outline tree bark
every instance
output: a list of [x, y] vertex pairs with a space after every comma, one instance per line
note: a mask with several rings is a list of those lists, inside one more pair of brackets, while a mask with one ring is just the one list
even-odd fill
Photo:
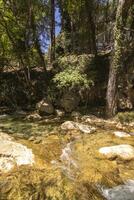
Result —
[[110, 67], [109, 78], [108, 83], [106, 100], [107, 102], [106, 114], [108, 117], [112, 117], [117, 113], [118, 95], [118, 89], [120, 70], [123, 66], [123, 43], [124, 37], [123, 28], [127, 19], [124, 20], [125, 16], [126, 18], [126, 14], [133, 3], [133, 0], [119, 0], [116, 16], [116, 20], [114, 34], [114, 53]]
[[55, 59], [55, 0], [51, 0], [51, 53], [50, 58], [51, 64]]
[[96, 55], [97, 54], [96, 39], [96, 29], [94, 20], [93, 13], [94, 8], [93, 1], [86, 0], [86, 5], [85, 5], [87, 9], [88, 7], [89, 11], [87, 11], [88, 15], [89, 25], [89, 32], [91, 33], [90, 36], [91, 37], [90, 40], [89, 44], [90, 48], [89, 46], [90, 50], [90, 53], [92, 53]]
[[45, 60], [42, 52], [41, 49], [38, 37], [36, 29], [35, 18], [33, 11], [32, 9], [31, 11], [31, 27], [33, 32], [33, 36], [35, 47], [40, 58], [41, 66], [45, 69], [43, 70], [47, 73]]

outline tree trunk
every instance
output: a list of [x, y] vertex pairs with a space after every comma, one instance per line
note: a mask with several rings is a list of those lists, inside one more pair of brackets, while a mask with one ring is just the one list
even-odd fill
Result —
[[94, 29], [96, 29], [94, 21], [93, 12], [94, 8], [93, 1], [90, 1], [88, 0], [88, 2], [86, 6], [91, 10], [87, 11], [88, 15], [89, 22], [90, 28], [90, 33], [91, 31], [90, 37], [91, 35], [90, 46], [90, 53], [92, 53], [96, 55], [97, 54], [96, 39], [96, 30]]
[[50, 58], [51, 64], [55, 59], [55, 0], [51, 0], [51, 53]]
[[47, 73], [45, 60], [42, 52], [41, 49], [38, 37], [37, 33], [38, 34], [36, 30], [35, 17], [32, 9], [31, 14], [31, 27], [33, 32], [33, 36], [35, 47], [40, 58], [41, 67], [43, 67], [45, 72]]
[[126, 22], [126, 18], [124, 22], [124, 16], [128, 11], [133, 1], [134, 0], [119, 0], [116, 16], [116, 20], [114, 34], [114, 53], [111, 64], [110, 68], [109, 77], [108, 83], [106, 101], [107, 99], [107, 106], [106, 113], [108, 117], [113, 117], [117, 112], [118, 94], [118, 87], [119, 81], [118, 83], [120, 71], [123, 65], [123, 44], [124, 36], [123, 31], [124, 23]]

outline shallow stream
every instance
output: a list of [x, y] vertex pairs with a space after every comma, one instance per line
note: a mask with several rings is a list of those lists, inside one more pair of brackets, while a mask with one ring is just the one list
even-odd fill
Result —
[[[15, 116], [4, 116], [0, 118], [0, 131], [10, 134], [18, 142], [23, 144], [32, 149], [33, 153], [35, 156], [35, 163], [33, 167], [27, 166], [17, 167], [7, 173], [0, 173], [0, 200], [45, 200], [43, 199], [52, 200], [92, 200], [94, 199], [99, 200], [103, 199], [114, 200], [128, 200], [134, 200], [133, 195], [120, 198], [120, 194], [124, 191], [120, 189], [120, 185], [124, 187], [124, 183], [130, 185], [126, 187], [129, 190], [124, 192], [126, 196], [127, 192], [130, 194], [134, 187], [134, 161], [122, 161], [119, 159], [113, 160], [109, 160], [103, 157], [99, 154], [99, 150], [101, 147], [110, 146], [121, 144], [129, 144], [134, 146], [134, 136], [127, 138], [118, 138], [112, 134], [113, 130], [105, 130], [101, 129], [92, 134], [83, 134], [77, 131], [67, 131], [62, 132], [60, 129], [60, 125], [52, 124], [46, 124], [42, 122], [27, 122], [22, 118]], [[115, 188], [116, 192], [120, 192], [117, 195], [111, 196], [112, 191], [109, 188]], [[130, 180], [129, 184], [125, 182]]]

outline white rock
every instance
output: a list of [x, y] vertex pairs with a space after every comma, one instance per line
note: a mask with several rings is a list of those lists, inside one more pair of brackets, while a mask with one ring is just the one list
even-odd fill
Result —
[[65, 122], [61, 125], [61, 129], [64, 130], [76, 130], [77, 128], [75, 122], [71, 121], [67, 121]]
[[8, 140], [0, 140], [0, 171], [4, 172], [9, 170], [15, 166], [16, 164], [17, 166], [24, 165], [32, 165], [34, 162], [34, 156], [31, 149], [29, 149], [25, 146], [16, 142]]
[[115, 131], [113, 134], [118, 137], [130, 137], [130, 135], [128, 133], [119, 131]]
[[61, 125], [61, 129], [64, 130], [78, 130], [84, 133], [90, 133], [95, 131], [96, 129], [94, 127], [90, 127], [90, 126], [84, 124], [71, 121], [67, 121], [65, 122]]
[[12, 137], [7, 134], [3, 132], [0, 132], [0, 140], [7, 140], [11, 141], [12, 139]]
[[132, 145], [121, 144], [123, 145], [119, 145], [108, 147], [104, 147], [99, 149], [99, 152], [108, 158], [108, 159], [118, 157], [124, 160], [129, 160], [134, 159], [134, 147], [130, 146]]
[[63, 110], [56, 109], [55, 111], [57, 116], [60, 117], [64, 117], [65, 113]]
[[108, 200], [134, 200], [134, 181], [132, 180], [131, 180], [127, 182], [123, 185], [120, 185], [110, 189], [102, 189], [102, 193], [104, 197]]
[[77, 122], [76, 126], [80, 131], [84, 133], [89, 133], [87, 134], [94, 132], [96, 129], [94, 127], [90, 127], [90, 126], [78, 123]]

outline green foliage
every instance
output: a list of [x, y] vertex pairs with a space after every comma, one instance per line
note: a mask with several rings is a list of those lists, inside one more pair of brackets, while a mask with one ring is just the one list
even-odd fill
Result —
[[70, 35], [70, 33], [67, 33], [63, 31], [64, 32], [60, 33], [56, 39], [56, 44], [55, 48], [56, 54], [57, 57], [68, 53], [71, 51], [72, 47]]
[[[1, 65], [4, 66], [7, 64], [7, 60], [10, 67], [12, 64], [12, 62], [15, 63], [21, 67], [25, 67], [27, 66], [31, 67], [35, 66], [40, 65], [41, 61], [39, 53], [39, 49], [37, 48], [37, 42], [38, 40], [38, 45], [40, 49], [40, 45], [39, 36], [43, 28], [48, 22], [47, 20], [48, 16], [48, 11], [47, 2], [46, 1], [34, 0], [28, 1], [24, 0], [24, 1], [20, 0], [16, 1], [5, 1], [1, 0], [0, 3], [0, 19], [1, 17], [0, 24], [0, 47], [2, 50], [0, 53], [0, 60], [2, 60]], [[34, 22], [32, 22], [32, 21], [34, 17]], [[35, 35], [37, 36], [35, 39]]]
[[87, 72], [90, 65], [91, 66], [93, 63], [94, 57], [89, 56], [91, 55], [84, 54], [82, 55], [70, 55], [58, 58], [58, 72], [53, 79], [54, 83], [56, 83], [57, 87], [61, 89], [61, 88], [64, 89], [71, 89], [78, 88], [76, 89], [83, 88], [89, 88], [94, 85], [94, 80], [92, 75], [90, 72], [89, 76]]
[[90, 79], [89, 81], [86, 74], [81, 74], [80, 71], [77, 70], [67, 69], [62, 72], [58, 73], [53, 80], [57, 85], [58, 88], [71, 88], [78, 87], [78, 88], [80, 87], [87, 88], [94, 84], [93, 83]]
[[120, 112], [122, 113], [118, 113], [116, 117], [121, 123], [127, 123], [134, 122], [134, 112]]
[[71, 68], [75, 70], [76, 69], [80, 71], [81, 72], [86, 72], [86, 69], [87, 71], [90, 67], [90, 70], [93, 65], [94, 67], [94, 58], [96, 58], [92, 55], [88, 54], [75, 55], [77, 54], [71, 54], [69, 55], [63, 56], [58, 58], [58, 66], [61, 71], [66, 69], [70, 67]]

